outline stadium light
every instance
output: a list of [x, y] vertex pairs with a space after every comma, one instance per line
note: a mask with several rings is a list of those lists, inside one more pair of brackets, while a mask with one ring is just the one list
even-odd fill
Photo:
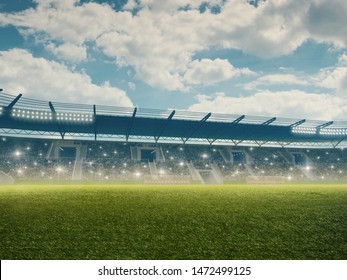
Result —
[[347, 128], [324, 128], [319, 131], [319, 133], [322, 135], [329, 135], [327, 136], [336, 135], [347, 135]]
[[165, 171], [162, 169], [160, 169], [159, 172], [160, 175], [165, 175]]
[[[45, 121], [52, 120], [53, 118], [52, 112], [45, 111], [16, 109], [12, 109], [11, 113], [12, 117], [17, 118], [35, 119]], [[56, 120], [60, 122], [92, 122], [93, 120], [93, 115], [89, 114], [85, 114], [62, 113], [58, 112], [56, 115]], [[0, 107], [0, 116], [2, 113], [2, 107]]]
[[316, 134], [317, 132], [317, 128], [315, 127], [304, 127], [298, 126], [296, 127], [292, 127], [291, 131], [293, 132], [291, 133], [298, 134]]

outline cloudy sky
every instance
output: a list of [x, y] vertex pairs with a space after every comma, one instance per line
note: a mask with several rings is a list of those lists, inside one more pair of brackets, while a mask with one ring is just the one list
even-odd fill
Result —
[[332, 120], [347, 119], [347, 1], [343, 0], [212, 0], [208, 2], [197, 0], [44, 0], [0, 0], [0, 86], [5, 92], [13, 94], [23, 93], [27, 97], [56, 101], [166, 109], [170, 108], [210, 112]]

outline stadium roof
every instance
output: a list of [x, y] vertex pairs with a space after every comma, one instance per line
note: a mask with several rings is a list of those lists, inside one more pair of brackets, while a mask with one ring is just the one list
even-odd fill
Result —
[[41, 137], [71, 139], [101, 139], [110, 140], [156, 142], [162, 143], [169, 142], [217, 144], [298, 147], [344, 147], [347, 139], [347, 122], [317, 121], [312, 120], [254, 116], [211, 113], [204, 113], [174, 110], [165, 110], [94, 105], [76, 104], [44, 101], [26, 98], [21, 95], [15, 96], [1, 92], [0, 97], [0, 134], [5, 135], [13, 135], [31, 137]]

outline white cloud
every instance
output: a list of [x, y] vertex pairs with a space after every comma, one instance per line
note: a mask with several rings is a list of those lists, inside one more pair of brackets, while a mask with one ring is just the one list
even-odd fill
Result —
[[[308, 0], [298, 1], [284, 0], [264, 1], [256, 8], [245, 1], [235, 0], [224, 1], [220, 0], [212, 0], [204, 14], [197, 9], [205, 0], [169, 0], [165, 1], [141, 0], [140, 9], [134, 17], [129, 9], [140, 6], [130, 0], [126, 6], [128, 10], [117, 12], [109, 5], [92, 2], [81, 2], [77, 0], [37, 0], [37, 7], [11, 14], [1, 13], [0, 25], [13, 25], [20, 29], [22, 34], [38, 36], [44, 42], [64, 43], [60, 46], [51, 48], [59, 57], [69, 59], [86, 57], [83, 55], [77, 56], [69, 55], [66, 46], [82, 46], [89, 42], [95, 43], [105, 54], [113, 58], [119, 66], [129, 65], [134, 67], [137, 77], [151, 86], [172, 90], [188, 90], [186, 83], [199, 84], [199, 78], [209, 74], [199, 73], [191, 69], [193, 55], [201, 51], [216, 47], [227, 49], [233, 48], [262, 57], [272, 57], [291, 53], [304, 42], [310, 39], [333, 44], [338, 48], [347, 47], [347, 32], [344, 31], [346, 10], [346, 2], [342, 0], [334, 0], [333, 4], [327, 0]], [[227, 78], [231, 72], [223, 67], [221, 79]], [[220, 13], [214, 14], [210, 10], [213, 5], [220, 6]], [[189, 7], [186, 9], [177, 9], [180, 7]]]
[[241, 69], [235, 68], [230, 64], [228, 60], [224, 59], [217, 59], [213, 60], [209, 59], [202, 59], [200, 60], [195, 60], [188, 64], [188, 68], [183, 77], [184, 81], [188, 84], [193, 85], [203, 84], [207, 84], [207, 85], [216, 83], [227, 80], [235, 76], [238, 76], [242, 74], [246, 75], [250, 75], [255, 74], [247, 68]]
[[130, 82], [128, 82], [128, 86], [131, 90], [135, 90], [136, 89], [136, 85], [134, 83]]
[[323, 69], [320, 72], [317, 76], [317, 84], [322, 87], [333, 89], [335, 89], [337, 93], [342, 94], [347, 94], [347, 67], [342, 67], [338, 66], [333, 68]]
[[304, 19], [304, 25], [307, 29], [310, 34], [312, 38], [320, 42], [331, 42], [337, 47], [345, 48], [347, 45], [347, 33], [345, 27], [346, 23], [347, 7], [347, 2], [344, 0], [315, 0], [310, 2], [309, 8], [306, 15]]
[[342, 96], [347, 96], [347, 54], [341, 54], [335, 67], [322, 68], [318, 74], [313, 77], [314, 83], [319, 86], [325, 88], [329, 89], [333, 89], [336, 93]]
[[269, 75], [266, 75], [261, 77], [257, 79], [256, 80], [244, 85], [245, 90], [253, 90], [259, 87], [266, 86], [266, 87], [274, 85], [308, 85], [309, 83], [305, 80], [299, 78], [294, 75], [290, 74], [273, 74]]
[[119, 106], [132, 106], [133, 104], [124, 91], [111, 86], [107, 82], [102, 85], [93, 84], [90, 77], [86, 73], [74, 72], [63, 64], [41, 58], [34, 57], [28, 51], [20, 49], [12, 49], [12, 50], [0, 52], [0, 83], [5, 90], [10, 93], [22, 93], [28, 97], [47, 100], [79, 103], [98, 104], [103, 104]]
[[46, 49], [53, 53], [55, 56], [61, 59], [71, 62], [80, 62], [86, 59], [87, 57], [87, 51], [85, 46], [82, 46], [69, 43], [64, 44], [57, 46], [51, 43], [46, 46]]
[[328, 120], [345, 119], [347, 111], [347, 100], [337, 96], [332, 96], [328, 94], [315, 94], [297, 90], [276, 92], [267, 91], [259, 92], [251, 96], [243, 97], [231, 97], [227, 96], [223, 93], [219, 93], [211, 97], [204, 95], [197, 95], [198, 102], [187, 108], [192, 111], [213, 112], [217, 113], [238, 114], [247, 114], [255, 116], [271, 116], [295, 118], [305, 118], [323, 120]]
[[341, 66], [346, 66], [347, 68], [347, 54], [342, 54], [339, 58], [339, 60], [338, 65]]
[[1, 14], [0, 25], [6, 25], [11, 24], [19, 28], [25, 35], [39, 35], [41, 39], [45, 36], [45, 40], [56, 40], [81, 45], [86, 42], [95, 40], [101, 34], [110, 30], [121, 24], [122, 20], [126, 25], [126, 17], [131, 17], [131, 13], [117, 13], [108, 5], [104, 5], [92, 2], [81, 5], [75, 5], [81, 1], [73, 0], [66, 0], [62, 1], [56, 0], [37, 0], [38, 5], [35, 9], [31, 8], [17, 13]]
[[134, 0], [128, 0], [126, 4], [123, 7], [123, 9], [128, 10], [133, 10], [134, 8], [138, 8], [140, 5]]

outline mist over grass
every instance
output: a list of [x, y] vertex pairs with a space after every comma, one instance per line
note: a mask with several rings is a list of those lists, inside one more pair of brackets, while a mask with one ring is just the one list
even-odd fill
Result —
[[0, 187], [0, 259], [7, 259], [347, 259], [347, 185], [341, 184], [262, 186], [231, 185], [215, 186], [192, 185], [188, 186], [102, 185], [55, 184], [49, 185], [22, 185]]

